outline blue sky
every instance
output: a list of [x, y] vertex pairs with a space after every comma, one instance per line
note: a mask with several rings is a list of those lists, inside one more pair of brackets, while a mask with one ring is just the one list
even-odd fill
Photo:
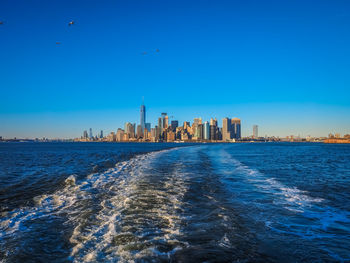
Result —
[[[244, 136], [251, 135], [252, 124], [258, 124], [260, 135], [286, 136], [292, 134], [323, 136], [331, 132], [350, 133], [350, 1], [195, 1], [63, 1], [1, 0], [0, 5], [0, 21], [4, 22], [0, 27], [0, 137], [76, 137], [91, 126], [94, 131], [102, 129], [106, 132], [114, 131], [128, 121], [139, 122], [139, 107], [144, 95], [147, 109], [147, 119], [154, 124], [159, 114], [164, 111], [180, 121], [191, 120], [195, 117], [209, 118], [216, 117], [220, 120], [225, 116], [242, 118]], [[74, 26], [67, 26], [70, 20], [75, 20]]]

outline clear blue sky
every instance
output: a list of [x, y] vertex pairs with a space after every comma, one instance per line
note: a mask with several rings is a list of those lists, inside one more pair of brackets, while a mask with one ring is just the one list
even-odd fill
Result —
[[[224, 116], [242, 118], [244, 136], [251, 135], [252, 124], [259, 124], [259, 134], [282, 136], [293, 134], [321, 136], [331, 132], [350, 133], [350, 1], [295, 0], [285, 1], [203, 1], [152, 1], [52, 0], [48, 1], [16, 0], [1, 0], [0, 8], [0, 62], [0, 137], [77, 137], [86, 129], [114, 131], [127, 121], [139, 122], [139, 107], [144, 96], [147, 109], [147, 120], [155, 124], [156, 119], [164, 110], [180, 121], [216, 117], [221, 121]], [[75, 20], [74, 26], [67, 26], [70, 20]]]

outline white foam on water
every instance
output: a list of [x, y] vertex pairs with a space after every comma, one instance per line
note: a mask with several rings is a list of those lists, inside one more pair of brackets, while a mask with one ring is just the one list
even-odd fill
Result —
[[[141, 179], [145, 176], [143, 171], [151, 168], [151, 163], [164, 153], [176, 149], [171, 149], [140, 155], [129, 160], [117, 164], [115, 168], [110, 169], [103, 173], [90, 174], [84, 181], [77, 183], [75, 175], [68, 177], [65, 181], [65, 187], [52, 194], [34, 197], [35, 206], [16, 209], [8, 213], [0, 219], [0, 238], [10, 237], [20, 231], [31, 231], [24, 227], [25, 223], [38, 218], [63, 214], [69, 218], [66, 223], [75, 226], [69, 240], [73, 246], [70, 258], [75, 262], [89, 262], [98, 261], [100, 255], [104, 255], [106, 259], [128, 261], [155, 253], [156, 249], [143, 241], [139, 241], [145, 233], [136, 234], [131, 232], [127, 226], [123, 227], [123, 221], [128, 220], [142, 221], [142, 215], [137, 213], [134, 206], [139, 205], [133, 201], [141, 195], [138, 186]], [[176, 236], [180, 234], [179, 224], [180, 219], [175, 210], [180, 209], [183, 196], [187, 189], [182, 179], [182, 174], [175, 172], [166, 183], [163, 189], [144, 189], [143, 193], [147, 204], [147, 197], [162, 199], [169, 197], [161, 206], [149, 211], [158, 219], [167, 223], [159, 232], [154, 234], [154, 240], [150, 238], [147, 242], [151, 243], [155, 240], [160, 239], [166, 242], [177, 244]], [[82, 208], [84, 202], [94, 201], [96, 192], [102, 192], [106, 191], [109, 198], [101, 201], [98, 213], [89, 215], [89, 218], [81, 217], [80, 213], [85, 213], [89, 206]], [[114, 238], [123, 235], [129, 235], [130, 239], [115, 245]], [[128, 219], [128, 210], [133, 210], [135, 218]], [[172, 191], [170, 195], [165, 193], [168, 189]], [[130, 249], [133, 245], [138, 249]]]
[[[150, 169], [153, 161], [159, 157], [162, 152], [157, 152], [136, 158], [128, 162], [126, 167], [119, 171], [118, 180], [113, 181], [113, 184], [109, 186], [108, 190], [112, 193], [110, 199], [101, 201], [101, 209], [94, 219], [94, 223], [90, 228], [86, 228], [83, 223], [77, 225], [69, 241], [74, 245], [71, 256], [74, 262], [89, 262], [98, 261], [101, 256], [106, 260], [118, 260], [122, 262], [127, 262], [153, 255], [157, 250], [153, 244], [157, 241], [161, 240], [166, 243], [177, 243], [176, 236], [180, 234], [180, 218], [175, 211], [181, 206], [181, 200], [186, 190], [185, 185], [181, 180], [181, 174], [175, 174], [171, 178], [167, 178], [171, 180], [165, 182], [164, 189], [152, 189], [152, 187], [141, 188], [143, 183], [148, 184], [147, 177], [151, 175], [148, 170]], [[151, 218], [142, 210], [142, 206], [147, 206], [151, 200], [147, 198], [153, 198], [157, 201], [165, 200], [161, 204], [153, 209], [147, 209], [147, 213], [152, 214]], [[154, 221], [167, 222], [166, 226], [156, 227], [149, 229], [141, 229], [149, 224], [146, 220]], [[93, 187], [102, 187], [107, 184], [100, 178], [93, 183]], [[130, 230], [134, 227], [136, 228], [136, 232]], [[172, 190], [172, 194], [168, 194], [168, 190]], [[143, 226], [141, 228], [137, 228], [138, 224]], [[121, 242], [115, 239], [121, 238]], [[148, 238], [149, 234], [153, 237]], [[171, 251], [164, 254], [172, 253]]]
[[[263, 199], [272, 199], [274, 205], [278, 208], [283, 208], [292, 213], [292, 217], [288, 216], [284, 213], [278, 214], [274, 214], [271, 203], [251, 200], [247, 199], [246, 202], [259, 207], [259, 213], [256, 215], [251, 215], [257, 220], [263, 220], [268, 229], [281, 233], [294, 235], [306, 239], [335, 238], [336, 235], [326, 230], [330, 227], [345, 231], [350, 222], [350, 213], [327, 205], [324, 199], [310, 196], [308, 192], [301, 190], [296, 187], [290, 187], [280, 182], [276, 179], [260, 172], [256, 169], [253, 169], [233, 158], [227, 151], [223, 150], [220, 153], [220, 159], [226, 168], [230, 170], [230, 177], [237, 177], [239, 176], [255, 187], [255, 190], [249, 189], [248, 196], [252, 194], [252, 198], [257, 198], [254, 193], [261, 193]], [[298, 221], [299, 218], [305, 219], [304, 224]]]
[[247, 166], [235, 159], [231, 157], [231, 155], [224, 150], [219, 153], [222, 158], [224, 164], [233, 164], [233, 170], [230, 171], [231, 175], [233, 173], [242, 174], [246, 175], [246, 180], [250, 183], [257, 187], [261, 192], [275, 195], [274, 203], [279, 205], [290, 211], [298, 212], [304, 212], [304, 208], [309, 207], [316, 203], [319, 203], [325, 201], [321, 198], [318, 198], [310, 196], [307, 191], [300, 190], [296, 187], [289, 187], [280, 182], [273, 177], [269, 177], [255, 169], [251, 168]]

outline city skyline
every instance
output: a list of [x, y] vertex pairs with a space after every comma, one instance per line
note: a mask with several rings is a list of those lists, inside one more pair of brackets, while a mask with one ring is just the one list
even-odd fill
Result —
[[[156, 123], [152, 128], [152, 123], [146, 121], [146, 108], [143, 98], [140, 108], [140, 119], [138, 123], [133, 123], [129, 121], [125, 122], [123, 128], [119, 127], [115, 133], [115, 131], [109, 132], [107, 136], [103, 136], [103, 130], [98, 134], [94, 136], [92, 132], [92, 128], [89, 128], [89, 133], [85, 129], [81, 136], [73, 140], [85, 142], [93, 141], [116, 142], [235, 142], [243, 139], [241, 135], [241, 120], [236, 117], [232, 118], [225, 117], [222, 121], [222, 127], [216, 117], [214, 118], [210, 118], [210, 121], [204, 120], [200, 117], [194, 118], [192, 123], [188, 120], [183, 122], [183, 125], [179, 124], [179, 120], [174, 119], [174, 116], [169, 116], [166, 112], [162, 112], [158, 118]], [[261, 139], [256, 136], [256, 132], [252, 139]]]
[[[330, 133], [349, 134], [350, 120], [350, 98], [349, 51], [350, 2], [344, 1], [321, 1], [317, 5], [311, 1], [253, 1], [249, 3], [234, 1], [204, 2], [200, 1], [150, 2], [136, 1], [132, 2], [110, 1], [98, 4], [93, 1], [54, 1], [50, 3], [3, 0], [0, 12], [0, 47], [4, 52], [0, 53], [0, 90], [2, 99], [0, 106], [0, 137], [27, 137], [72, 138], [80, 135], [82, 130], [87, 129], [110, 131], [123, 126], [125, 119], [135, 122], [139, 121], [140, 115], [135, 113], [135, 109], [140, 107], [140, 98], [144, 95], [149, 119], [155, 120], [160, 112], [173, 112], [180, 122], [200, 116], [205, 120], [215, 116], [220, 120], [231, 112], [245, 120], [241, 134], [250, 135], [252, 125], [259, 124], [259, 134], [284, 137], [289, 135], [312, 136], [326, 136]], [[18, 12], [19, 5], [29, 12]]]
[[[14, 125], [19, 123], [25, 126], [29, 120], [34, 122], [36, 129], [19, 129], [14, 132], [6, 125], [0, 126], [0, 135], [4, 138], [27, 138], [31, 139], [44, 137], [52, 139], [59, 138], [75, 138], [81, 135], [82, 131], [92, 128], [95, 134], [101, 130], [106, 134], [119, 128], [124, 127], [125, 122], [135, 123], [140, 124], [140, 106], [137, 106], [133, 109], [124, 110], [120, 112], [106, 111], [98, 112], [70, 113], [66, 113], [60, 116], [55, 113], [48, 113], [36, 118], [25, 118], [18, 122], [14, 117], [11, 121]], [[212, 114], [201, 114], [200, 107], [196, 109], [192, 108], [185, 110], [180, 110], [180, 115], [176, 111], [176, 107], [171, 110], [165, 110], [172, 113], [173, 117], [181, 123], [199, 117], [208, 120], [213, 117], [221, 121], [224, 117], [235, 117], [228, 114], [228, 112], [237, 112], [236, 116], [243, 116], [242, 136], [244, 137], [253, 135], [252, 126], [259, 125], [259, 135], [263, 136], [286, 137], [291, 135], [305, 137], [309, 136], [316, 137], [327, 137], [329, 133], [333, 133], [348, 134], [350, 125], [348, 121], [343, 122], [343, 127], [338, 123], [339, 119], [335, 118], [329, 120], [320, 126], [316, 126], [309, 117], [315, 118], [318, 117], [320, 121], [330, 116], [330, 112], [313, 111], [314, 115], [298, 116], [292, 116], [293, 108], [286, 117], [281, 116], [278, 123], [281, 127], [278, 129], [271, 125], [272, 118], [263, 115], [257, 111], [254, 117], [244, 112], [246, 108], [239, 105], [242, 110], [233, 110], [223, 107], [218, 111], [219, 106], [211, 110]], [[150, 107], [147, 113], [147, 118], [151, 120], [152, 127], [157, 124], [158, 115], [164, 110]], [[292, 128], [288, 127], [288, 121], [294, 118], [299, 120], [299, 125]], [[67, 125], [66, 115], [71, 115], [71, 120], [68, 128], [63, 127], [63, 123]], [[313, 132], [311, 131], [317, 127], [319, 131]], [[255, 105], [249, 105], [248, 109]], [[57, 115], [53, 119], [51, 115]], [[192, 111], [194, 114], [187, 114]]]

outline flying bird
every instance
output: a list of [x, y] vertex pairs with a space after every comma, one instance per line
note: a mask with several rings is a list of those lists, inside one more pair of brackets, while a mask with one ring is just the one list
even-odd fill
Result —
[[57, 45], [61, 44], [61, 42], [56, 42], [56, 46]]
[[2, 21], [0, 21], [0, 25], [3, 25], [5, 23]]
[[161, 51], [158, 49], [156, 49], [157, 54], [159, 52]]
[[67, 24], [70, 26], [74, 25], [74, 21], [71, 21]]

